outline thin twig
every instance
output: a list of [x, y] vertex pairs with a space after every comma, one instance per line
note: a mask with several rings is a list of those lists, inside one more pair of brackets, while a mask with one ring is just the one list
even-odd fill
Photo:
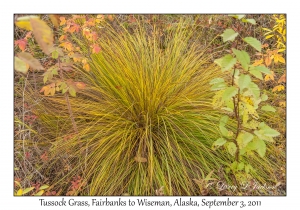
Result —
[[[69, 96], [67, 92], [64, 94], [68, 109], [68, 110], [71, 120], [73, 128], [76, 134], [78, 134], [78, 131], [76, 123], [74, 119], [74, 117], [71, 106], [69, 99]], [[61, 65], [60, 58], [58, 58], [59, 69], [60, 77], [63, 80], [64, 79], [62, 70]]]

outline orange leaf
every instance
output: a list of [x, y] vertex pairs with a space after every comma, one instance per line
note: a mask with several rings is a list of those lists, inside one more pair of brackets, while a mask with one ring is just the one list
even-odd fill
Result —
[[53, 87], [52, 87], [50, 91], [50, 95], [53, 96], [55, 93], [55, 89], [57, 88]]
[[73, 49], [72, 43], [68, 42], [65, 42], [59, 45], [60, 46], [64, 47], [65, 50], [72, 51]]
[[108, 15], [108, 19], [111, 21], [115, 20], [114, 19], [113, 15]]
[[50, 94], [51, 88], [50, 87], [46, 89], [45, 88], [44, 95], [46, 96]]
[[94, 44], [90, 47], [92, 47], [92, 52], [95, 53], [99, 53], [101, 49], [98, 44]]
[[275, 86], [272, 91], [273, 92], [278, 91], [278, 92], [285, 89], [286, 88], [282, 85], [277, 85], [279, 86]]
[[130, 23], [132, 23], [136, 22], [136, 19], [132, 16], [134, 15], [130, 15], [129, 20]]
[[278, 79], [278, 83], [283, 83], [281, 82], [286, 83], [286, 74], [283, 74], [279, 80]]
[[60, 22], [61, 20], [60, 24], [61, 26], [66, 24], [66, 21], [65, 17], [60, 17]]
[[92, 32], [91, 35], [92, 40], [95, 41], [97, 40], [98, 36], [96, 32]]
[[43, 88], [39, 91], [41, 92], [44, 92], [47, 87], [48, 86], [46, 86], [42, 87]]
[[62, 41], [68, 37], [66, 35], [62, 35], [61, 37], [60, 35], [59, 41]]
[[83, 69], [87, 70], [85, 71], [90, 71], [90, 67], [88, 63], [86, 63], [83, 65]]
[[91, 18], [85, 23], [89, 26], [95, 26], [95, 19], [93, 18]]
[[21, 39], [16, 41], [15, 42], [16, 47], [17, 45], [23, 52], [25, 49], [27, 44], [27, 40], [25, 39]]
[[77, 24], [73, 24], [69, 29], [68, 31], [71, 33], [76, 32], [74, 31], [79, 32], [80, 26]]
[[268, 56], [265, 58], [265, 62], [266, 66], [272, 65], [271, 64], [272, 61], [270, 56]]
[[79, 89], [84, 89], [86, 86], [86, 84], [82, 82], [74, 82], [75, 86]]

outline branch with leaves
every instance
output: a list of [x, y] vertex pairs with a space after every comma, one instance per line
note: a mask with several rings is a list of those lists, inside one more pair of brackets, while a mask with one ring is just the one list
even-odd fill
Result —
[[[260, 87], [255, 82], [263, 79], [262, 74], [271, 74], [270, 70], [263, 64], [257, 65], [251, 64], [251, 60], [249, 54], [245, 51], [232, 48], [228, 54], [214, 61], [221, 69], [225, 76], [222, 78], [215, 78], [209, 83], [212, 85], [211, 90], [216, 92], [212, 102], [215, 109], [221, 109], [224, 113], [220, 120], [219, 127], [222, 137], [216, 140], [213, 145], [214, 150], [220, 147], [225, 147], [229, 154], [234, 156], [235, 160], [227, 170], [232, 171], [240, 176], [243, 170], [247, 176], [253, 168], [243, 157], [247, 157], [255, 152], [263, 158], [266, 152], [266, 142], [274, 143], [273, 137], [279, 136], [281, 134], [270, 127], [260, 119], [258, 112], [259, 109], [263, 111], [272, 112], [277, 111], [274, 107], [263, 103], [268, 99], [267, 95], [261, 93]], [[222, 35], [224, 42], [233, 42], [239, 34], [231, 29], [226, 29]], [[242, 39], [246, 43], [261, 53], [261, 45], [260, 41], [252, 37], [247, 37]], [[238, 16], [234, 18], [239, 18]], [[252, 21], [247, 21], [251, 23]]]

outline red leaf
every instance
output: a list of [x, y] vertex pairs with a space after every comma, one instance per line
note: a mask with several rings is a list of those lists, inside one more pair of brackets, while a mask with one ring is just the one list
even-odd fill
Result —
[[77, 24], [73, 24], [73, 26], [68, 29], [70, 30], [67, 30], [71, 33], [76, 32], [74, 31], [79, 32], [80, 26]]
[[48, 160], [48, 156], [46, 152], [45, 152], [41, 155], [41, 159], [44, 161], [47, 161]]
[[27, 40], [25, 39], [21, 39], [16, 41], [15, 42], [16, 47], [17, 45], [23, 52], [25, 49], [27, 44]]
[[25, 155], [26, 159], [29, 159], [31, 155], [29, 152], [26, 152]]
[[92, 52], [95, 53], [99, 53], [101, 49], [98, 44], [93, 44], [92, 47]]

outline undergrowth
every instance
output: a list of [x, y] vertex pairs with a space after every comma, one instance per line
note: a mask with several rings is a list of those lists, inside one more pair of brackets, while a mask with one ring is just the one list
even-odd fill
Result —
[[[86, 84], [86, 88], [76, 94], [76, 97], [69, 97], [69, 105], [62, 94], [51, 96], [40, 95], [35, 86], [42, 87], [41, 79], [34, 85], [25, 79], [21, 88], [15, 88], [15, 94], [20, 97], [24, 97], [36, 119], [36, 127], [31, 126], [29, 130], [37, 139], [31, 144], [40, 149], [34, 152], [39, 156], [44, 155], [44, 159], [35, 165], [42, 178], [52, 185], [49, 189], [54, 189], [63, 195], [156, 195], [159, 190], [161, 195], [220, 195], [224, 193], [228, 195], [246, 193], [239, 190], [238, 192], [223, 191], [216, 188], [207, 188], [208, 183], [217, 180], [230, 185], [238, 185], [236, 178], [231, 173], [226, 173], [224, 169], [234, 159], [224, 150], [212, 150], [213, 142], [220, 137], [218, 126], [221, 113], [212, 107], [211, 102], [214, 93], [210, 89], [210, 81], [222, 74], [213, 62], [214, 55], [208, 48], [198, 45], [204, 32], [195, 34], [195, 30], [200, 28], [192, 19], [184, 18], [171, 24], [163, 33], [161, 28], [141, 20], [135, 20], [133, 28], [116, 21], [112, 24], [108, 21], [96, 29], [100, 37], [97, 41], [102, 50], [98, 53], [91, 53], [85, 37], [78, 33], [71, 35], [72, 43], [77, 44], [87, 59], [89, 71], [75, 63], [76, 74], [64, 73], [64, 78], [77, 78]], [[276, 184], [278, 177], [275, 172], [280, 171], [284, 154], [274, 152], [277, 147], [269, 144], [265, 159], [254, 156], [248, 160], [256, 170], [251, 173], [251, 179], [261, 183]], [[71, 107], [76, 125], [76, 130], [70, 118], [69, 107]], [[24, 141], [14, 144], [20, 151]], [[15, 118], [18, 125], [23, 121], [20, 116]], [[212, 178], [207, 182], [202, 181], [210, 174]], [[258, 194], [269, 194], [269, 191], [261, 190]], [[31, 174], [28, 179], [33, 179], [35, 175]], [[72, 179], [72, 187], [68, 184]], [[217, 40], [213, 38], [212, 45]], [[31, 145], [29, 140], [25, 145]]]

